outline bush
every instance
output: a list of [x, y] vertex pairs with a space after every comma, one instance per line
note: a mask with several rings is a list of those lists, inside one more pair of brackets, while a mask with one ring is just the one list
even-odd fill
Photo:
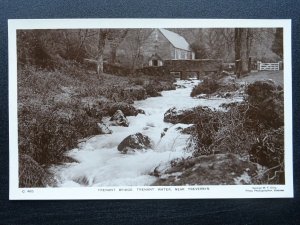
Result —
[[284, 128], [280, 127], [279, 129], [273, 130], [268, 130], [260, 134], [255, 143], [251, 146], [251, 150], [249, 151], [250, 155], [250, 160], [261, 165], [268, 167], [268, 169], [265, 173], [263, 178], [270, 184], [274, 183], [279, 184], [277, 183], [283, 184], [285, 183], [284, 172]]
[[212, 115], [215, 112], [210, 109], [211, 108], [206, 107], [198, 106], [200, 107], [190, 108], [192, 109], [180, 110], [176, 109], [176, 107], [173, 107], [166, 111], [164, 115], [164, 122], [167, 122], [175, 124], [178, 123], [191, 124], [196, 123], [203, 120], [206, 120], [208, 116]]
[[[21, 169], [19, 174], [20, 178], [20, 186], [46, 186], [45, 179], [50, 176], [47, 171], [47, 168], [54, 164], [58, 164], [66, 162], [76, 161], [64, 155], [66, 152], [76, 146], [78, 140], [92, 135], [100, 134], [97, 122], [101, 122], [102, 116], [107, 116], [114, 111], [121, 108], [126, 115], [135, 115], [143, 112], [127, 104], [116, 104], [126, 98], [124, 91], [127, 87], [131, 87], [127, 78], [112, 75], [102, 74], [100, 80], [98, 75], [90, 72], [78, 62], [62, 59], [60, 63], [57, 63], [55, 69], [50, 70], [38, 68], [31, 65], [25, 65], [18, 68], [18, 116], [19, 148]], [[135, 91], [129, 94], [141, 98], [146, 94], [140, 94], [146, 91], [139, 85], [140, 92]], [[137, 79], [136, 83], [141, 84], [142, 79]], [[113, 100], [117, 102], [112, 105]]]
[[[103, 117], [114, 113], [117, 109], [121, 109], [126, 115], [136, 115], [143, 112], [134, 108], [133, 106], [121, 102], [145, 98], [145, 93], [144, 86], [148, 84], [149, 77], [134, 79], [134, 88], [127, 77], [116, 76], [108, 74], [102, 74], [100, 78], [97, 74], [89, 71], [86, 67], [75, 61], [62, 59], [59, 63], [57, 62], [54, 69], [41, 68], [26, 64], [22, 66], [18, 65], [18, 120], [20, 168], [19, 174], [20, 178], [20, 184], [22, 187], [45, 186], [48, 182], [44, 181], [50, 176], [47, 171], [47, 168], [54, 164], [58, 164], [66, 162], [75, 161], [64, 154], [69, 150], [76, 147], [78, 140], [92, 135], [101, 134], [97, 124]], [[158, 79], [157, 83], [151, 83], [148, 87], [148, 94], [157, 95], [157, 92], [170, 87], [170, 82], [165, 81], [161, 83]], [[111, 69], [120, 69], [116, 67]]]
[[219, 87], [220, 87], [218, 83], [215, 79], [207, 78], [202, 81], [204, 82], [202, 82], [193, 88], [191, 93], [191, 97], [194, 97], [200, 94], [211, 94], [217, 91]]
[[247, 100], [250, 105], [249, 109], [247, 112], [247, 117], [248, 119], [247, 124], [253, 127], [257, 127], [259, 129], [265, 129], [274, 128], [276, 129], [284, 125], [284, 109], [283, 94], [282, 87], [276, 85], [271, 81], [257, 81], [254, 83], [249, 85], [246, 90], [246, 94], [248, 94]]
[[218, 128], [215, 133], [211, 133], [212, 138], [213, 140], [212, 144], [208, 147], [210, 152], [217, 153], [231, 153], [238, 154], [242, 156], [248, 155], [248, 151], [250, 150], [251, 146], [255, 140], [255, 136], [256, 136], [255, 132], [250, 129], [247, 129], [245, 126], [247, 119], [245, 115], [248, 108], [247, 105], [241, 104], [237, 104], [231, 106], [227, 112], [219, 113], [218, 120], [215, 122], [218, 124]]
[[176, 88], [174, 84], [173, 85], [173, 81], [166, 78], [166, 80], [156, 78], [151, 78], [151, 79], [148, 84], [147, 82], [144, 86], [145, 89], [148, 96], [153, 97], [161, 96], [160, 92], [162, 91], [171, 90], [175, 90]]
[[31, 157], [25, 154], [19, 154], [19, 186], [20, 188], [29, 187], [44, 187], [48, 185], [54, 185], [55, 183], [52, 174], [49, 173], [45, 170]]
[[76, 146], [78, 139], [86, 137], [86, 136], [95, 135], [99, 133], [96, 122], [100, 122], [98, 118], [94, 118], [89, 116], [86, 110], [82, 109], [77, 105], [73, 105], [66, 108], [66, 106], [62, 104], [52, 107], [42, 108], [38, 107], [24, 106], [19, 109], [19, 145], [20, 153], [28, 155], [41, 165], [50, 166], [48, 165], [59, 163], [64, 161], [66, 151]]
[[191, 134], [189, 145], [195, 144], [194, 156], [215, 154], [216, 153], [234, 153], [249, 158], [250, 161], [257, 163], [268, 168], [261, 174], [254, 178], [254, 183], [275, 184], [284, 184], [284, 156], [283, 103], [282, 87], [276, 87], [272, 82], [266, 81], [260, 81], [249, 85], [246, 89], [247, 96], [245, 98], [245, 102], [236, 104], [226, 104], [227, 112], [211, 112], [207, 114], [203, 121], [199, 118], [194, 127], [187, 132]]
[[140, 78], [135, 78], [137, 79], [132, 79], [131, 82], [136, 85], [144, 85], [144, 80]]
[[195, 156], [204, 155], [209, 155], [215, 153], [213, 148], [211, 148], [211, 147], [215, 140], [214, 138], [216, 133], [220, 128], [220, 122], [223, 115], [223, 112], [214, 111], [207, 109], [195, 108], [195, 114], [196, 116], [194, 121], [196, 121], [195, 125], [188, 131], [191, 134], [188, 145], [195, 145], [195, 150], [193, 155]]
[[157, 86], [156, 86], [152, 83], [150, 83], [144, 86], [144, 87], [148, 96], [153, 97], [161, 96], [161, 94], [160, 94], [158, 89]]

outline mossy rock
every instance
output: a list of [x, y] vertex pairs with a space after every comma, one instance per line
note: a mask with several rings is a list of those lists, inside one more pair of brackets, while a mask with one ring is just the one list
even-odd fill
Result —
[[22, 153], [19, 157], [19, 186], [20, 188], [25, 187], [44, 187], [48, 185], [53, 185], [54, 181], [51, 175], [47, 172], [46, 172], [44, 168], [36, 162], [33, 158], [28, 155]]
[[251, 177], [257, 176], [257, 169], [256, 165], [248, 161], [241, 159], [238, 155], [234, 154], [226, 153], [228, 154], [218, 154], [206, 156], [201, 156], [194, 158], [190, 158], [181, 160], [174, 165], [169, 169], [160, 175], [159, 179], [152, 185], [156, 186], [199, 185], [222, 185], [245, 184], [251, 184]]

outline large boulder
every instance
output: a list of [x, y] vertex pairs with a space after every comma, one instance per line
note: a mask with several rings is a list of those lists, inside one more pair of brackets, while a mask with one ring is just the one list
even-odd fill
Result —
[[193, 109], [179, 110], [175, 107], [172, 107], [165, 112], [164, 117], [164, 122], [167, 122], [175, 124], [178, 123], [190, 122], [192, 121], [192, 117], [194, 117], [194, 113]]
[[201, 156], [194, 158], [190, 158], [177, 161], [173, 161], [170, 168], [160, 173], [160, 171], [156, 171], [156, 174], [159, 174], [159, 179], [152, 185], [156, 186], [197, 185], [212, 185], [253, 184], [255, 181], [255, 177], [257, 174], [257, 166], [251, 162], [243, 160], [240, 156], [235, 154], [228, 153], [226, 154], [218, 154], [206, 156]]
[[129, 122], [126, 117], [121, 110], [117, 110], [111, 118], [110, 121], [112, 121], [111, 125], [120, 126], [128, 127], [129, 126]]
[[144, 113], [143, 110], [137, 109], [133, 106], [127, 103], [123, 102], [117, 102], [119, 103], [110, 104], [112, 105], [108, 106], [108, 113], [111, 117], [117, 110], [121, 110], [125, 116], [135, 116], [139, 114], [140, 113]]
[[193, 88], [191, 93], [190, 96], [193, 97], [194, 97], [201, 94], [212, 94], [216, 92], [220, 86], [219, 86], [218, 82], [214, 79], [210, 77], [205, 77], [202, 82], [197, 85]]
[[277, 87], [275, 83], [271, 80], [264, 80], [260, 81], [257, 81], [247, 86], [246, 92], [248, 95], [248, 100], [252, 102], [261, 102], [270, 97], [271, 96], [273, 96], [275, 91], [277, 90]]
[[25, 154], [20, 154], [19, 159], [19, 187], [24, 188], [40, 187], [44, 187], [47, 185], [52, 185], [54, 184], [54, 180], [52, 178], [51, 174], [47, 173], [41, 165], [37, 162], [30, 156]]
[[165, 112], [164, 117], [164, 122], [168, 122], [173, 124], [182, 123], [187, 124], [191, 124], [195, 123], [204, 116], [209, 115], [213, 113], [213, 111], [207, 107], [199, 107], [188, 109], [180, 110], [175, 107], [173, 107], [171, 108]]
[[251, 123], [252, 127], [263, 127], [267, 128], [272, 127], [276, 129], [284, 125], [284, 110], [283, 91], [281, 86], [277, 86], [273, 81], [269, 80], [263, 81], [257, 81], [252, 84], [248, 85], [246, 89], [246, 94], [248, 94], [247, 100], [251, 106], [245, 115], [248, 117], [248, 121], [250, 122], [252, 121], [258, 123], [256, 124]]
[[111, 134], [112, 132], [108, 127], [107, 125], [102, 122], [101, 123], [97, 123], [100, 134]]
[[118, 146], [118, 151], [123, 152], [121, 153], [126, 153], [130, 151], [143, 150], [148, 149], [152, 147], [152, 142], [150, 138], [140, 133], [135, 133], [137, 134], [127, 136]]

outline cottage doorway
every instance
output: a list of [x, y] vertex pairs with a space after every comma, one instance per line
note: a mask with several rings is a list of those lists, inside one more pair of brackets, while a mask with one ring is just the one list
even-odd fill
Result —
[[154, 59], [153, 61], [152, 59], [152, 65], [154, 66], [158, 66], [158, 60]]

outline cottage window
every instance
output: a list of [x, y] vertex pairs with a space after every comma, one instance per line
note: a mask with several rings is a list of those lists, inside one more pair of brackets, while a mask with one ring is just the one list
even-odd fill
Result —
[[195, 59], [195, 53], [193, 51], [192, 54], [191, 59]]
[[181, 51], [178, 49], [176, 49], [175, 52], [175, 57], [176, 55], [175, 59], [181, 59]]
[[181, 53], [181, 58], [183, 59], [187, 59], [187, 52], [182, 50]]

